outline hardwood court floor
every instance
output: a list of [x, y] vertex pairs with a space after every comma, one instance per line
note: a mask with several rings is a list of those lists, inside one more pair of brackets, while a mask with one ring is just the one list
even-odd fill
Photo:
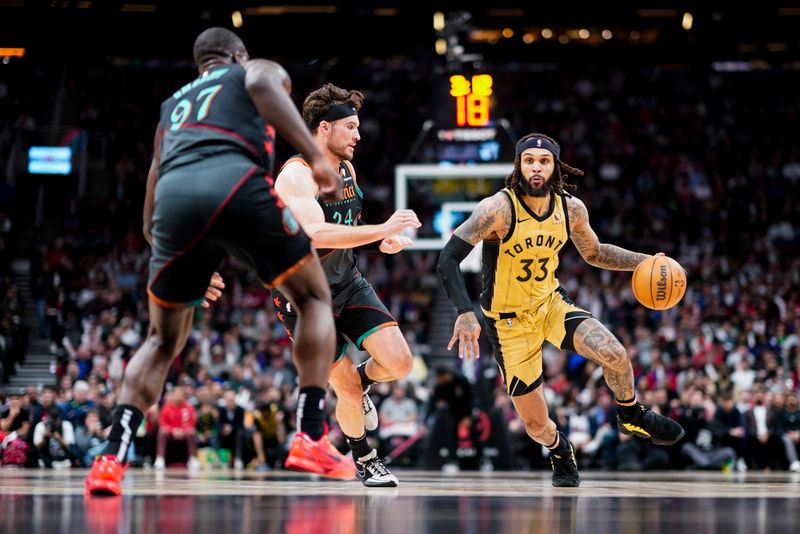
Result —
[[728, 474], [703, 472], [617, 473], [584, 472], [582, 486], [576, 489], [552, 488], [547, 472], [464, 472], [448, 477], [437, 472], [397, 471], [402, 486], [389, 489], [368, 489], [356, 482], [333, 481], [284, 471], [265, 473], [203, 472], [196, 474], [170, 469], [164, 472], [130, 470], [126, 478], [124, 498], [84, 498], [81, 491], [85, 470], [0, 470], [0, 533], [138, 532], [172, 534], [191, 532], [215, 534], [240, 533], [268, 534], [281, 532], [319, 534], [403, 533], [464, 534], [659, 533], [800, 533], [800, 475], [785, 473]]

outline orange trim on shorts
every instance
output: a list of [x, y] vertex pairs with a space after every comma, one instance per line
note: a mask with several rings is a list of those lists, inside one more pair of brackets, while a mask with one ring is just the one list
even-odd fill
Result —
[[269, 283], [264, 285], [271, 289], [278, 286], [284, 282], [285, 280], [293, 275], [309, 261], [314, 256], [314, 252], [312, 251], [302, 258], [296, 263], [292, 266], [279, 275]]
[[161, 299], [154, 294], [150, 288], [148, 288], [147, 293], [152, 302], [161, 308], [166, 309], [175, 309], [187, 307], [192, 305], [188, 303], [182, 303], [172, 302]]

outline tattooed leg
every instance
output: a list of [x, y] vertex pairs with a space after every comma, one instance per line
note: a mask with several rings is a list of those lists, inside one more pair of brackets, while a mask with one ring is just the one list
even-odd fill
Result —
[[591, 318], [582, 322], [575, 331], [573, 344], [578, 353], [603, 367], [605, 380], [617, 399], [632, 399], [635, 394], [633, 369], [626, 350], [611, 332], [595, 318]]

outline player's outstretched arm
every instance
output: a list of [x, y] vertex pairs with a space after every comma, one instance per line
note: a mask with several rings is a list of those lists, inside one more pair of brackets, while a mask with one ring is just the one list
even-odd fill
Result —
[[568, 214], [571, 228], [570, 237], [581, 255], [587, 263], [596, 267], [612, 270], [631, 271], [642, 261], [650, 256], [609, 244], [600, 243], [598, 237], [590, 225], [587, 208], [581, 200], [573, 196], [567, 199]]
[[498, 239], [505, 235], [510, 227], [511, 215], [510, 199], [503, 193], [499, 193], [480, 202], [470, 217], [455, 230], [454, 234], [442, 250], [437, 267], [438, 274], [446, 293], [455, 306], [459, 315], [455, 323], [452, 337], [448, 345], [449, 351], [458, 340], [459, 357], [469, 359], [480, 356], [478, 342], [481, 329], [473, 309], [460, 268], [460, 264], [477, 243], [485, 239]]
[[398, 210], [385, 223], [376, 225], [360, 225], [354, 226], [325, 222], [324, 213], [317, 199], [318, 189], [311, 176], [311, 169], [299, 162], [290, 162], [279, 174], [275, 184], [276, 191], [283, 201], [288, 205], [299, 222], [311, 239], [314, 247], [319, 248], [347, 249], [366, 245], [399, 234], [407, 228], [418, 228], [420, 224], [414, 212], [410, 210]]

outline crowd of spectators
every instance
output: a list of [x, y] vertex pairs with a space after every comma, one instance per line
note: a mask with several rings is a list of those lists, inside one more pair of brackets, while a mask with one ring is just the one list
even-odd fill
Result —
[[[688, 271], [689, 287], [682, 303], [670, 310], [656, 313], [635, 303], [628, 275], [589, 268], [570, 246], [563, 254], [558, 279], [578, 304], [608, 325], [630, 351], [641, 401], [682, 422], [687, 436], [672, 448], [662, 448], [616, 433], [614, 402], [596, 365], [575, 354], [545, 347], [545, 387], [553, 418], [576, 445], [580, 465], [623, 470], [686, 468], [800, 470], [798, 413], [800, 308], [800, 212], [796, 202], [800, 187], [800, 81], [794, 71], [716, 72], [706, 67], [551, 68], [531, 69], [509, 66], [495, 72], [497, 108], [519, 135], [532, 131], [548, 132], [562, 144], [562, 160], [586, 171], [575, 192], [588, 206], [592, 225], [602, 240], [646, 253], [664, 252], [678, 260]], [[57, 230], [46, 228], [32, 240], [32, 294], [39, 318], [32, 331], [50, 340], [57, 370], [52, 386], [5, 391], [2, 401], [3, 461], [33, 465], [83, 465], [101, 446], [125, 365], [142, 339], [148, 320], [145, 287], [149, 253], [140, 233], [141, 204], [158, 101], [193, 74], [131, 66], [70, 72], [75, 93], [65, 100], [74, 125], [107, 141], [104, 167], [86, 195], [66, 199]], [[289, 341], [258, 281], [230, 261], [220, 267], [227, 284], [224, 297], [209, 311], [198, 312], [191, 338], [172, 368], [162, 404], [150, 411], [137, 438], [134, 461], [160, 468], [175, 462], [266, 469], [278, 467], [294, 427], [293, 404], [296, 373], [291, 363]], [[409, 380], [372, 389], [383, 423], [374, 439], [394, 460], [435, 468], [540, 468], [547, 456], [527, 438], [485, 349], [478, 365], [426, 373], [433, 302], [439, 292], [433, 270], [437, 252], [408, 252], [393, 257], [361, 252], [358, 263], [405, 331], [418, 362]], [[427, 98], [433, 72], [422, 65], [365, 63], [292, 70], [297, 96], [329, 79], [367, 93], [356, 163], [365, 197], [365, 221], [383, 221], [392, 211], [393, 166], [402, 161], [426, 117], [435, 112]], [[12, 84], [0, 104], [0, 159], [7, 158], [21, 125], [46, 122]], [[16, 290], [8, 270], [9, 259], [0, 242], [1, 337], [12, 340]], [[17, 343], [4, 343], [3, 361], [22, 358]], [[280, 145], [279, 156], [288, 158], [290, 148]], [[332, 435], [343, 445], [332, 418]]]

